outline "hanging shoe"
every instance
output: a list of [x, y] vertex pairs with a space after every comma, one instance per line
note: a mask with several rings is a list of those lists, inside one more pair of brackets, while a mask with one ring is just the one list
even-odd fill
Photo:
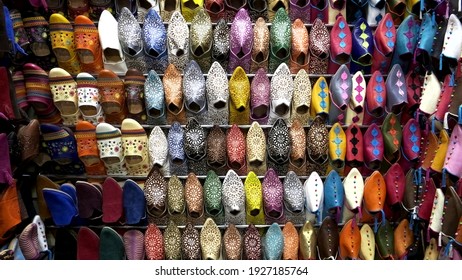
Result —
[[289, 165], [288, 170], [295, 172], [298, 176], [302, 176], [306, 174], [306, 160], [307, 162], [306, 153], [306, 136], [305, 131], [302, 125], [296, 118], [289, 129], [290, 146], [290, 150]]
[[230, 224], [226, 230], [223, 236], [223, 245], [224, 259], [229, 260], [240, 260], [241, 258], [242, 244], [242, 239], [241, 235], [234, 224]]
[[285, 223], [286, 218], [284, 213], [283, 202], [283, 185], [275, 171], [273, 169], [269, 169], [266, 173], [262, 182], [263, 203], [264, 207], [265, 219], [268, 224], [273, 223]]
[[380, 32], [375, 32], [373, 37], [374, 45], [374, 50], [372, 59], [372, 63], [371, 72], [379, 71], [382, 73], [386, 73], [389, 69], [393, 53], [395, 49], [396, 41], [396, 29], [392, 19], [391, 14], [387, 13], [378, 25], [376, 30], [380, 30]]
[[259, 68], [252, 80], [251, 87], [251, 93], [250, 100], [251, 112], [250, 119], [253, 123], [255, 121], [262, 125], [266, 125], [268, 121], [269, 114], [270, 100], [270, 82], [265, 70], [263, 68]]
[[267, 167], [266, 160], [266, 144], [265, 135], [263, 130], [257, 122], [253, 122], [248, 131], [246, 137], [246, 144], [247, 166], [248, 172], [252, 171], [258, 175], [263, 176], [266, 171]]
[[289, 129], [285, 121], [281, 119], [277, 119], [268, 133], [268, 142], [267, 147], [268, 159], [268, 168], [274, 169], [277, 174], [287, 174], [288, 163], [290, 154], [290, 144]]
[[242, 67], [238, 66], [234, 71], [229, 82], [229, 92], [231, 101], [229, 111], [229, 124], [236, 124], [243, 125], [249, 123], [250, 109], [250, 81]]
[[256, 174], [252, 170], [248, 174], [246, 179], [244, 183], [245, 192], [246, 208], [246, 223], [253, 225], [264, 225], [265, 223], [263, 204], [262, 187], [261, 183]]
[[75, 25], [74, 30], [76, 51], [79, 58], [80, 63], [82, 72], [88, 72], [94, 75], [99, 73], [103, 69], [102, 52], [101, 43], [100, 43], [98, 30], [94, 23], [87, 17], [82, 15], [75, 18]]
[[203, 227], [200, 233], [200, 246], [202, 253], [202, 259], [207, 260], [216, 260], [220, 259], [221, 252], [222, 246], [222, 241], [221, 234], [219, 229], [215, 223], [210, 217], [205, 222]]
[[195, 118], [199, 123], [204, 125], [208, 123], [208, 115], [206, 99], [206, 91], [205, 78], [197, 62], [192, 59], [186, 66], [184, 70], [183, 83], [184, 104], [186, 112], [186, 116], [188, 119]]
[[146, 59], [147, 70], [153, 70], [159, 73], [164, 73], [168, 65], [167, 37], [167, 33], [166, 29], [158, 12], [154, 9], [150, 9], [147, 14], [144, 21], [142, 33], [144, 54]]
[[184, 141], [184, 147], [186, 156], [188, 159], [188, 171], [196, 174], [197, 175], [206, 175], [207, 171], [206, 162], [206, 156], [207, 148], [206, 143], [206, 134], [204, 130], [195, 118], [190, 118], [185, 128]]
[[182, 235], [181, 240], [182, 255], [184, 260], [200, 260], [201, 258], [201, 248], [200, 235], [197, 229], [195, 229], [193, 225], [190, 223], [188, 223], [185, 228]]
[[168, 260], [180, 260], [181, 258], [181, 233], [174, 221], [170, 220], [167, 227], [166, 228], [163, 235], [164, 243], [165, 259]]
[[147, 123], [151, 125], [165, 125], [167, 122], [167, 114], [165, 106], [164, 88], [161, 80], [159, 76], [155, 70], [150, 70], [147, 76], [144, 86], [144, 97], [146, 106]]
[[308, 70], [309, 55], [308, 50], [308, 44], [309, 40], [308, 31], [301, 20], [298, 19], [293, 22], [291, 32], [291, 42], [290, 67], [291, 73], [294, 74], [298, 73], [301, 70]]
[[330, 33], [330, 58], [328, 66], [328, 74], [335, 74], [342, 65], [345, 65], [348, 69], [350, 64], [351, 59], [352, 45], [352, 34], [344, 17], [340, 15], [335, 22]]
[[350, 74], [348, 67], [342, 64], [335, 74], [331, 79], [329, 87], [329, 90], [331, 102], [331, 106], [329, 106], [329, 123], [333, 124], [337, 122], [344, 124], [346, 121], [347, 116], [346, 116], [351, 97], [352, 96], [353, 86], [352, 76]]
[[228, 69], [228, 64], [230, 49], [230, 30], [225, 20], [221, 18], [218, 22], [213, 31], [212, 57], [212, 61], [217, 61], [222, 67], [224, 69]]
[[222, 129], [218, 125], [214, 125], [212, 129], [209, 132], [207, 138], [207, 166], [216, 172], [220, 175], [225, 175], [226, 171], [227, 161], [226, 149], [227, 151], [227, 143], [226, 136]]
[[250, 224], [245, 233], [243, 237], [244, 248], [243, 251], [243, 259], [252, 260], [261, 260], [262, 258], [262, 242], [260, 234], [257, 228], [252, 224]]
[[[309, 235], [304, 239], [311, 240], [310, 235], [314, 235], [313, 239], [317, 239], [317, 245], [319, 249], [319, 258], [322, 260], [336, 260], [338, 255], [339, 245], [339, 235], [338, 226], [336, 222], [332, 219], [330, 217], [326, 217], [320, 227], [316, 238], [314, 230], [311, 231], [311, 223], [309, 229], [305, 231]], [[309, 222], [307, 222], [304, 227], [305, 228]], [[309, 242], [308, 245], [312, 245]], [[308, 257], [312, 255], [311, 253]]]
[[169, 155], [170, 155], [169, 159], [170, 171], [172, 175], [187, 175], [187, 160], [184, 149], [184, 130], [178, 122], [174, 122], [170, 128], [167, 137], [168, 141]]
[[190, 40], [189, 29], [187, 25], [185, 20], [179, 11], [175, 11], [170, 18], [167, 30], [168, 59], [169, 63], [174, 65], [179, 71], [183, 71], [185, 67], [189, 61], [189, 45]]
[[186, 124], [186, 113], [184, 107], [184, 103], [182, 87], [182, 80], [183, 78], [180, 72], [175, 66], [174, 64], [169, 64], [165, 72], [164, 76], [162, 80], [165, 94], [165, 100], [167, 111], [167, 124], [173, 124], [174, 122], [178, 122], [181, 124]]
[[166, 176], [170, 174], [170, 170], [168, 156], [168, 142], [167, 138], [165, 134], [159, 126], [155, 126], [152, 130], [149, 136], [148, 142], [149, 150], [150, 161], [153, 165], [158, 167], [163, 175]]
[[211, 20], [209, 16], [204, 9], [200, 9], [196, 16], [194, 18], [191, 24], [191, 39], [190, 50], [193, 61], [194, 60], [198, 63], [201, 68], [202, 72], [208, 72], [212, 63], [211, 58], [212, 42], [213, 44], [212, 37], [213, 37], [212, 30], [212, 24]]
[[285, 121], [288, 122], [290, 118], [290, 105], [291, 105], [294, 88], [293, 81], [288, 66], [284, 63], [277, 68], [271, 81], [271, 85], [270, 98], [271, 102], [270, 107], [270, 113], [269, 117], [268, 124], [274, 124], [276, 120], [280, 118]]
[[284, 245], [284, 237], [280, 228], [277, 223], [272, 223], [268, 229], [264, 237], [262, 238], [263, 254], [264, 259], [269, 260], [280, 260], [282, 256]]
[[265, 20], [261, 17], [256, 20], [255, 25], [253, 31], [253, 44], [251, 56], [251, 65], [250, 72], [254, 73], [261, 68], [266, 71], [268, 71], [269, 46], [270, 32]]
[[228, 130], [226, 138], [227, 148], [227, 157], [228, 161], [227, 163], [228, 167], [238, 173], [238, 175], [243, 176], [247, 175], [246, 154], [246, 143], [244, 135], [240, 129], [236, 124], [233, 124], [231, 128]]
[[230, 55], [227, 70], [229, 74], [236, 70], [237, 67], [242, 67], [246, 73], [250, 71], [251, 60], [251, 56], [253, 41], [252, 23], [246, 9], [240, 9], [233, 21], [231, 27], [229, 35], [230, 49]]
[[230, 224], [242, 225], [246, 223], [245, 220], [245, 196], [244, 185], [236, 172], [232, 170], [229, 170], [223, 182], [223, 188], [222, 192], [223, 198], [223, 204], [225, 212], [225, 223]]
[[144, 47], [142, 37], [142, 30], [140, 25], [135, 17], [131, 11], [127, 8], [123, 7], [118, 18], [118, 36], [120, 44], [124, 53], [125, 61], [128, 69], [136, 69], [143, 73], [147, 72], [146, 60], [144, 56]]
[[353, 29], [352, 36], [352, 46], [350, 72], [355, 73], [358, 71], [362, 71], [366, 74], [370, 74], [373, 61], [373, 56], [374, 46], [372, 30], [364, 18], [359, 18], [355, 23]]
[[294, 79], [294, 90], [291, 107], [291, 114], [289, 123], [293, 124], [293, 123], [297, 118], [301, 125], [307, 125], [309, 121], [310, 117], [311, 95], [311, 84], [308, 73], [302, 68], [297, 74]]
[[291, 47], [291, 22], [286, 10], [283, 8], [279, 8], [275, 15], [270, 32], [270, 43], [269, 66], [269, 73], [275, 73], [279, 67], [282, 63], [288, 64], [290, 59]]
[[208, 106], [209, 120], [210, 118], [211, 123], [218, 125], [223, 125], [228, 124], [229, 116], [228, 104], [229, 94], [229, 89], [227, 76], [225, 71], [219, 63], [220, 62], [215, 61], [210, 68], [206, 82], [206, 95]]
[[316, 18], [313, 23], [313, 26], [310, 32], [309, 43], [310, 58], [308, 72], [314, 74], [322, 74], [327, 73], [329, 61], [329, 54], [331, 42], [330, 41], [330, 36], [326, 26], [320, 19]]

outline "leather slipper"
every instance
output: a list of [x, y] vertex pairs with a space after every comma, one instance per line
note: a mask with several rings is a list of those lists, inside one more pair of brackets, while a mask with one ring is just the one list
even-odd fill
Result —
[[127, 109], [125, 103], [125, 98], [124, 85], [123, 81], [119, 78], [117, 74], [110, 70], [105, 69], [99, 72], [97, 81], [100, 98], [100, 103], [103, 109], [106, 118], [106, 122], [113, 124], [120, 124], [125, 118], [127, 114]]
[[70, 196], [75, 204], [77, 205], [77, 194], [76, 187], [71, 183], [65, 183], [60, 186], [59, 185], [59, 190], [64, 192]]
[[78, 211], [77, 206], [71, 196], [63, 191], [54, 189], [45, 188], [43, 191], [43, 195], [55, 225], [60, 226], [67, 226], [71, 224], [73, 219], [78, 216]]
[[125, 216], [125, 220], [126, 224], [130, 225], [134, 225], [140, 223], [146, 216], [146, 203], [144, 193], [142, 188], [136, 183], [132, 180], [128, 179], [124, 184], [123, 189], [123, 205]]
[[94, 125], [96, 125], [99, 123], [104, 122], [104, 113], [101, 105], [100, 104], [100, 99], [97, 80], [90, 74], [85, 72], [82, 72], [77, 75], [76, 79], [77, 85], [77, 92], [79, 100], [79, 109], [81, 113], [84, 120], [90, 122]]
[[81, 227], [78, 233], [77, 238], [77, 260], [99, 260], [100, 256], [99, 257], [100, 243], [100, 238], [94, 231], [87, 227]]
[[90, 183], [83, 181], [77, 181], [75, 185], [77, 194], [77, 203], [79, 212], [79, 216], [84, 219], [96, 219], [102, 216], [102, 193], [100, 189], [94, 185]]
[[123, 121], [121, 126], [122, 134], [122, 142], [127, 169], [129, 175], [142, 176], [147, 176], [150, 170], [150, 165], [148, 151], [148, 139], [146, 133], [144, 129], [137, 121], [133, 119], [128, 118]]
[[88, 72], [93, 74], [97, 74], [103, 69], [102, 52], [101, 43], [100, 43], [98, 30], [94, 23], [86, 15], [80, 15], [75, 18], [74, 24], [74, 31], [76, 51], [79, 58], [80, 63], [82, 72]]
[[120, 129], [116, 128], [108, 123], [99, 123], [96, 128], [96, 138], [101, 160], [104, 162], [107, 171], [107, 175], [127, 175], [127, 170], [125, 166], [124, 152], [122, 142], [122, 135]]
[[104, 164], [100, 158], [97, 144], [96, 131], [96, 127], [92, 123], [85, 121], [79, 121], [76, 126], [75, 131], [75, 135], [77, 143], [77, 147], [78, 155], [80, 159], [84, 164], [87, 175], [106, 175], [106, 170]]
[[125, 260], [125, 250], [123, 240], [121, 236], [113, 229], [109, 227], [104, 227], [101, 232], [100, 237], [100, 245], [99, 252], [100, 260]]
[[63, 124], [68, 126], [75, 125], [81, 117], [78, 108], [78, 103], [77, 84], [69, 73], [65, 70], [61, 68], [52, 68], [49, 73], [49, 83], [51, 92], [53, 96], [53, 100], [55, 105], [60, 112], [63, 120]]
[[21, 126], [18, 131], [17, 135], [18, 139], [21, 149], [21, 161], [26, 162], [31, 161], [39, 155], [40, 151], [40, 125], [37, 119], [33, 119], [25, 126]]
[[107, 177], [102, 185], [102, 213], [103, 211], [102, 221], [105, 223], [116, 223], [122, 218], [123, 214], [123, 192], [122, 188], [117, 181], [110, 177]]

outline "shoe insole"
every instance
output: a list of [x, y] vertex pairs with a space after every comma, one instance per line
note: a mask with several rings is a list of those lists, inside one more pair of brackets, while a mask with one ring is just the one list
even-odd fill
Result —
[[106, 48], [104, 51], [104, 56], [107, 62], [116, 63], [121, 61], [122, 60], [121, 58], [118, 50], [111, 48]]
[[199, 218], [201, 215], [199, 212], [195, 211], [190, 211], [189, 214], [192, 218]]
[[338, 169], [342, 168], [344, 165], [344, 161], [339, 159], [332, 161], [332, 163], [330, 164], [334, 165], [332, 166]]
[[[338, 10], [342, 9], [345, 5], [345, 2], [347, 1], [341, 0], [336, 0], [338, 1], [334, 1], [333, 4], [334, 8]], [[376, 7], [380, 9], [384, 8], [382, 7], [384, 6], [380, 7], [379, 7], [377, 3]], [[384, 3], [386, 2], [384, 1], [379, 1]]]
[[255, 10], [261, 11], [266, 9], [267, 8], [267, 4], [266, 1], [260, 0], [255, 0], [252, 5]]
[[71, 115], [76, 113], [77, 112], [77, 108], [75, 103], [71, 101], [60, 101], [54, 103], [55, 105], [61, 113], [61, 114], [66, 115]]
[[303, 65], [306, 64], [306, 60], [307, 56], [303, 53], [300, 53], [299, 56], [297, 56], [296, 60], [299, 65]]
[[93, 156], [87, 155], [89, 156], [81, 156], [80, 158], [86, 167], [87, 166], [92, 166], [97, 164], [101, 161], [100, 160], [98, 156]]
[[50, 55], [50, 49], [47, 43], [32, 43], [30, 46], [31, 49], [34, 54], [39, 57], [46, 56]]
[[134, 99], [130, 99], [132, 100], [128, 100], [127, 105], [128, 105], [128, 109], [129, 113], [134, 114], [138, 114], [144, 111], [143, 105], [141, 102], [141, 101]]
[[210, 166], [214, 168], [218, 168], [216, 169], [223, 167], [224, 163], [220, 163], [220, 162], [215, 161], [208, 164], [210, 165]]
[[220, 109], [221, 109], [225, 107], [226, 106], [226, 102], [222, 101], [220, 101], [216, 102], [213, 106], [215, 107], [213, 108]]
[[272, 10], [275, 12], [278, 10], [280, 9], [278, 8], [284, 8], [284, 9], [286, 8], [283, 2], [282, 1], [278, 1], [275, 6], [274, 6]]
[[250, 215], [252, 216], [256, 216], [260, 213], [260, 209], [254, 209], [250, 211]]
[[400, 103], [402, 104], [399, 104], [392, 106], [391, 111], [395, 114], [397, 115], [400, 114], [404, 106], [404, 103]]
[[153, 117], [160, 117], [161, 115], [161, 110], [160, 110], [153, 108], [149, 110], [149, 115]]
[[179, 49], [175, 52], [174, 52], [176, 57], [177, 55], [178, 57], [184, 55], [184, 53], [185, 53], [183, 49]]
[[238, 162], [234, 161], [230, 163], [230, 166], [234, 169], [240, 170], [239, 169], [243, 166]]
[[200, 107], [199, 104], [198, 104], [195, 102], [191, 102], [188, 107], [189, 107], [190, 111], [194, 112], [196, 113], [200, 111]]
[[86, 116], [93, 116], [97, 114], [97, 110], [96, 107], [88, 105], [83, 105], [79, 107], [80, 111]]
[[77, 53], [79, 57], [79, 61], [84, 64], [89, 64], [94, 62], [94, 56], [92, 52], [88, 50], [77, 50]]
[[148, 52], [149, 54], [149, 55], [157, 58], [159, 55], [159, 53], [155, 50], [151, 48], [151, 50], [150, 48]]
[[68, 158], [64, 158], [60, 159], [54, 159], [54, 161], [61, 165], [66, 165], [72, 163], [72, 159]]
[[244, 112], [245, 111], [245, 107], [243, 106], [241, 106], [235, 109], [239, 112]]
[[152, 7], [152, 4], [145, 0], [139, 0], [139, 6], [146, 9], [147, 10]]
[[245, 0], [230, 0], [229, 3], [229, 4], [232, 8], [236, 8], [236, 9], [241, 7], [245, 4]]
[[263, 162], [263, 161], [256, 159], [255, 160], [249, 161], [249, 165], [254, 168], [258, 168], [262, 166]]
[[304, 164], [305, 160], [303, 158], [299, 158], [291, 161], [293, 165], [294, 165], [299, 168]]
[[171, 113], [178, 114], [180, 112], [180, 108], [174, 104], [172, 103], [171, 102], [168, 106], [169, 111], [173, 112]]
[[63, 48], [56, 48], [52, 50], [54, 51], [56, 58], [60, 61], [67, 61], [71, 59], [72, 58], [69, 51]]
[[103, 108], [105, 114], [109, 114], [120, 113], [122, 110], [121, 106], [118, 103], [109, 101], [107, 102], [100, 103]]
[[280, 104], [275, 107], [275, 110], [276, 114], [280, 115], [284, 115], [288, 112], [289, 108], [286, 104]]
[[317, 3], [315, 3], [315, 6], [320, 9], [325, 7], [326, 3], [324, 0], [321, 0]]
[[210, 7], [210, 11], [213, 13], [217, 13], [221, 11], [223, 9], [215, 2], [214, 1]]
[[125, 156], [125, 160], [128, 165], [133, 165], [141, 163], [143, 160], [143, 158], [142, 157], [137, 155], [132, 155], [134, 156]]
[[255, 60], [257, 63], [261, 63], [261, 62], [265, 61], [265, 57], [262, 51], [259, 51], [255, 58]]
[[340, 54], [335, 57], [335, 61], [338, 63], [344, 64], [348, 62], [350, 59], [350, 55], [349, 55], [345, 53], [342, 53]]
[[255, 118], [259, 118], [266, 117], [268, 112], [268, 106], [264, 105], [259, 105], [252, 110], [252, 114]]
[[276, 56], [279, 58], [283, 59], [284, 58], [288, 55], [288, 53], [287, 49], [283, 48], [279, 49], [276, 53]]
[[101, 159], [108, 165], [119, 164], [120, 162], [120, 161], [119, 157], [106, 157]]
[[214, 56], [214, 59], [218, 61], [224, 61], [226, 59], [226, 55], [224, 54], [219, 54], [221, 55]]
[[196, 56], [200, 56], [204, 54], [203, 48], [200, 46], [198, 46], [194, 51], [194, 55]]
[[297, 113], [302, 115], [308, 113], [309, 109], [310, 108], [306, 105], [300, 105], [302, 106], [298, 106], [296, 109], [296, 111]]
[[372, 63], [372, 56], [369, 54], [367, 54], [363, 56], [358, 59], [358, 62], [364, 65], [368, 65]]
[[281, 213], [277, 211], [273, 210], [272, 210], [267, 214], [271, 217], [276, 218], [280, 217]]
[[213, 216], [215, 216], [220, 213], [220, 210], [218, 209], [212, 209], [208, 211], [209, 214]]
[[193, 10], [194, 9], [198, 7], [198, 5], [193, 1], [195, 0], [188, 0], [188, 1], [184, 3], [184, 6], [188, 8]]
[[303, 6], [307, 5], [307, 1], [305, 0], [299, 0], [296, 2], [297, 6], [301, 7], [305, 7]]
[[177, 6], [177, 4], [176, 0], [166, 0], [164, 6], [164, 10], [167, 11], [172, 12], [170, 11], [175, 11]]
[[123, 6], [124, 7], [125, 7], [129, 9], [130, 11], [131, 7], [131, 2], [133, 1], [127, 0], [118, 0], [117, 3], [119, 9], [121, 10]]

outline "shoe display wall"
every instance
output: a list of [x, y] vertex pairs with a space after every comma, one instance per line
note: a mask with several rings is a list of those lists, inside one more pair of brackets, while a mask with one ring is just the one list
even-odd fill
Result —
[[[399, 0], [369, 1], [196, 0], [128, 1], [31, 1], [26, 9], [4, 6], [0, 33], [12, 43], [10, 50], [0, 50], [0, 138], [5, 156], [0, 159], [0, 220], [0, 233], [0, 259], [74, 259], [78, 260], [139, 259], [197, 260], [272, 259], [457, 259], [461, 256], [462, 176], [460, 139], [462, 132], [461, 82], [462, 72], [462, 27], [459, 2]], [[28, 175], [35, 183], [25, 200], [13, 192]], [[12, 208], [15, 214], [7, 217], [5, 207]]]

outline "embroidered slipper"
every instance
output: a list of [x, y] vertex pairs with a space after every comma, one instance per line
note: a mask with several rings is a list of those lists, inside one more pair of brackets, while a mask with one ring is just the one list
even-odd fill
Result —
[[125, 100], [124, 83], [113, 71], [105, 69], [100, 72], [97, 79], [98, 83], [98, 88], [100, 96], [100, 103], [102, 107], [105, 114], [106, 120], [108, 123], [119, 124], [125, 119], [127, 112], [125, 104]]
[[81, 227], [78, 233], [77, 238], [77, 260], [99, 260], [100, 238], [94, 231], [87, 227]]
[[54, 189], [44, 188], [43, 191], [43, 195], [47, 206], [49, 210], [54, 223], [57, 226], [67, 226], [71, 224], [74, 219], [78, 217], [78, 211], [77, 206], [71, 196], [63, 191]]
[[28, 63], [23, 66], [23, 70], [25, 79], [26, 95], [27, 102], [33, 107], [37, 115], [39, 122], [44, 123], [58, 124], [62, 122], [59, 112], [53, 103], [53, 97], [50, 90], [48, 74], [39, 66], [31, 63]]
[[128, 230], [123, 236], [124, 246], [128, 261], [129, 260], [144, 260], [145, 256], [144, 239], [144, 234], [140, 231], [135, 229], [133, 230]]
[[49, 25], [46, 19], [38, 13], [27, 15], [23, 18], [24, 27], [28, 36], [30, 41], [30, 45], [29, 47], [33, 54], [38, 57], [45, 57], [50, 55], [51, 53], [48, 34], [49, 34]]
[[165, 134], [159, 126], [155, 126], [152, 130], [149, 136], [149, 154], [151, 163], [155, 166], [159, 167], [164, 175], [170, 174], [170, 169], [168, 157], [168, 142], [167, 138]]
[[165, 101], [163, 84], [160, 78], [155, 70], [150, 70], [148, 74], [147, 78], [145, 82], [145, 98], [147, 117], [148, 124], [161, 125], [166, 123]]
[[83, 15], [75, 17], [74, 27], [74, 31], [76, 50], [80, 63], [82, 72], [88, 72], [93, 74], [97, 74], [103, 69], [102, 52], [101, 43], [100, 43], [98, 30], [94, 23], [87, 17]]
[[76, 124], [80, 118], [80, 112], [78, 109], [78, 103], [77, 84], [69, 73], [65, 70], [61, 68], [52, 68], [49, 73], [49, 83], [51, 92], [53, 96], [53, 100], [55, 105], [60, 112], [63, 120], [63, 124], [68, 126]]
[[90, 122], [95, 125], [99, 123], [104, 122], [104, 113], [99, 101], [100, 101], [100, 98], [97, 81], [91, 74], [84, 72], [77, 74], [76, 80], [77, 84], [78, 106], [84, 120]]
[[33, 119], [25, 126], [21, 126], [18, 131], [17, 136], [19, 144], [21, 148], [21, 160], [24, 162], [30, 162], [39, 155], [40, 151], [40, 125], [37, 119]]
[[134, 69], [129, 69], [126, 74], [124, 80], [126, 98], [128, 113], [128, 117], [135, 119], [139, 122], [146, 123], [147, 118], [145, 106], [144, 102], [145, 86], [145, 78], [142, 72], [138, 70]]
[[83, 181], [77, 181], [75, 184], [76, 188], [77, 198], [77, 203], [79, 212], [79, 216], [84, 219], [89, 219], [94, 220], [102, 217], [102, 191], [97, 186], [87, 182]]
[[125, 165], [124, 153], [122, 143], [122, 135], [120, 129], [116, 128], [110, 124], [104, 123], [100, 123], [96, 128], [96, 135], [98, 148], [100, 152], [100, 159], [104, 162], [107, 171], [107, 175], [127, 175], [127, 171]]
[[123, 121], [121, 126], [122, 134], [122, 142], [127, 169], [129, 175], [134, 175], [145, 176], [149, 173], [150, 169], [150, 165], [148, 151], [148, 139], [146, 133], [144, 129], [137, 121], [133, 119], [128, 118]]
[[100, 245], [99, 250], [100, 260], [125, 260], [125, 250], [123, 240], [121, 236], [113, 229], [109, 227], [104, 227], [101, 232], [100, 237]]
[[146, 202], [144, 192], [143, 190], [137, 183], [130, 179], [125, 181], [123, 188], [123, 206], [125, 217], [125, 223], [128, 225], [135, 225], [139, 223], [146, 218]]
[[54, 52], [58, 61], [59, 66], [75, 76], [80, 72], [80, 64], [77, 58], [77, 55], [75, 51], [74, 36], [74, 31], [73, 27], [69, 21], [61, 14], [56, 13], [51, 15], [49, 20], [50, 26], [50, 34], [53, 52]]
[[115, 223], [119, 221], [122, 217], [123, 213], [123, 192], [122, 188], [117, 181], [110, 177], [107, 177], [102, 185], [102, 213], [103, 211], [102, 221], [105, 223]]
[[52, 160], [62, 165], [71, 164], [69, 163], [79, 162], [77, 151], [77, 147], [75, 138], [72, 131], [66, 127], [61, 127], [56, 125], [50, 124], [41, 124], [40, 129], [42, 135], [45, 143], [47, 146], [47, 150]]
[[19, 236], [18, 241], [19, 246], [26, 260], [37, 260], [42, 259], [44, 255], [41, 250], [39, 243], [38, 236], [39, 236], [38, 231], [39, 233], [38, 225], [35, 223], [30, 223], [21, 233]]
[[97, 143], [96, 132], [96, 127], [89, 122], [85, 121], [79, 121], [76, 126], [75, 131], [75, 136], [77, 143], [77, 147], [78, 155], [80, 159], [84, 164], [87, 175], [106, 175], [106, 170], [104, 164], [101, 160], [99, 154]]

